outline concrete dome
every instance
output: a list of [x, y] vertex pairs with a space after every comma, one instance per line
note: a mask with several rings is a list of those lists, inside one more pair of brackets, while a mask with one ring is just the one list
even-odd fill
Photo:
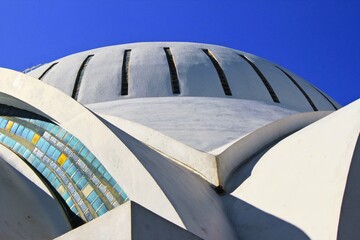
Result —
[[27, 73], [59, 89], [83, 104], [89, 104], [133, 98], [194, 96], [256, 100], [271, 103], [299, 111], [335, 110], [340, 105], [306, 81], [289, 71], [271, 62], [247, 53], [232, 49], [213, 45], [193, 43], [161, 42], [153, 43], [138, 43], [113, 46], [95, 49], [71, 55], [43, 65]]

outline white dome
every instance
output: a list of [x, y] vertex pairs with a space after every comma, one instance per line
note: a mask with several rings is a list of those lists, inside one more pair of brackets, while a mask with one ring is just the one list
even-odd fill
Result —
[[32, 71], [28, 72], [28, 74], [63, 91], [83, 104], [89, 104], [122, 99], [152, 97], [173, 97], [190, 96], [213, 97], [257, 100], [281, 105], [299, 111], [333, 110], [340, 106], [337, 103], [300, 77], [273, 63], [253, 55], [236, 50], [219, 46], [193, 43], [157, 42], [155, 43], [138, 43], [113, 46], [95, 49], [71, 55], [43, 65]]

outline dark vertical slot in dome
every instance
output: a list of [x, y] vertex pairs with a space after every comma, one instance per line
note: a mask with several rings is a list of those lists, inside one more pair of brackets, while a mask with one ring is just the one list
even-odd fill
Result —
[[277, 96], [272, 87], [266, 78], [254, 63], [251, 61], [245, 56], [241, 54], [238, 55], [242, 58], [250, 65], [260, 78], [264, 84], [272, 98], [274, 102], [280, 103], [280, 102]]
[[170, 74], [171, 80], [172, 90], [173, 94], [180, 94], [180, 89], [178, 76], [172, 53], [170, 49], [171, 48], [165, 47], [164, 49], [168, 63], [169, 67]]
[[94, 55], [88, 55], [81, 65], [77, 74], [77, 75], [73, 89], [72, 96], [73, 99], [77, 100], [80, 87], [84, 72], [85, 72], [85, 69], [91, 59]]
[[316, 91], [320, 93], [325, 99], [327, 99], [328, 102], [332, 105], [335, 110], [339, 110], [338, 109], [328, 97], [318, 89], [315, 87], [314, 87]]
[[48, 68], [44, 71], [38, 79], [41, 80], [45, 77], [45, 76], [54, 66], [58, 64], [58, 62], [53, 63], [49, 68]]
[[232, 96], [231, 90], [230, 88], [224, 72], [219, 63], [213, 54], [207, 49], [202, 49], [205, 54], [209, 57], [216, 70], [222, 86], [224, 91], [225, 95], [230, 96]]
[[287, 76], [293, 83], [302, 93], [305, 97], [313, 109], [314, 111], [318, 111], [317, 107], [315, 105], [311, 99], [308, 95], [303, 89], [297, 82], [295, 79], [282, 69], [280, 67], [276, 66], [275, 67], [277, 68]]
[[128, 91], [129, 73], [129, 67], [130, 55], [131, 51], [132, 50], [128, 49], [124, 51], [123, 61], [122, 68], [122, 73], [121, 90], [121, 95], [128, 95]]

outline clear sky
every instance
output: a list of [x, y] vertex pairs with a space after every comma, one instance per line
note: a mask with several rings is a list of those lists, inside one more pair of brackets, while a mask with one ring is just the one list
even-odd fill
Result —
[[70, 54], [98, 47], [132, 42], [155, 41], [181, 41], [200, 42], [221, 45], [249, 52], [279, 64], [298, 74], [330, 95], [343, 106], [360, 97], [360, 0], [127, 0], [0, 0], [0, 66], [17, 70], [22, 70], [41, 63], [45, 63]]

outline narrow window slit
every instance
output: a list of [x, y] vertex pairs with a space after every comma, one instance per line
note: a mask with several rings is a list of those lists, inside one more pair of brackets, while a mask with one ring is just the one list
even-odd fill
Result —
[[132, 50], [128, 49], [124, 51], [123, 61], [122, 68], [122, 73], [121, 90], [121, 95], [128, 95], [128, 91], [129, 73], [129, 67], [130, 55], [131, 51]]
[[276, 66], [275, 67], [277, 68], [287, 76], [294, 84], [302, 93], [307, 100], [309, 104], [310, 104], [314, 111], [318, 111], [317, 107], [315, 105], [312, 100], [299, 84], [297, 82], [294, 78], [282, 69], [280, 67]]
[[54, 62], [56, 63], [51, 64], [51, 66], [46, 69], [41, 75], [41, 76], [37, 79], [42, 80], [45, 76], [54, 66], [58, 64], [58, 62]]
[[202, 49], [205, 54], [209, 57], [216, 70], [221, 83], [222, 87], [224, 91], [225, 95], [230, 96], [232, 96], [232, 93], [226, 77], [224, 72], [219, 63], [213, 54], [207, 49]]
[[254, 63], [251, 61], [245, 56], [241, 54], [238, 55], [242, 58], [250, 65], [260, 78], [267, 89], [274, 102], [280, 103], [280, 102], [275, 92], [270, 84], [266, 78]]
[[85, 70], [86, 67], [91, 59], [94, 55], [88, 55], [85, 59], [80, 67], [76, 77], [72, 94], [72, 98], [76, 100], [77, 100], [80, 88], [81, 83]]
[[172, 53], [170, 49], [171, 48], [165, 47], [164, 49], [168, 63], [169, 67], [170, 74], [171, 80], [172, 90], [173, 94], [180, 94], [180, 88], [178, 76]]

